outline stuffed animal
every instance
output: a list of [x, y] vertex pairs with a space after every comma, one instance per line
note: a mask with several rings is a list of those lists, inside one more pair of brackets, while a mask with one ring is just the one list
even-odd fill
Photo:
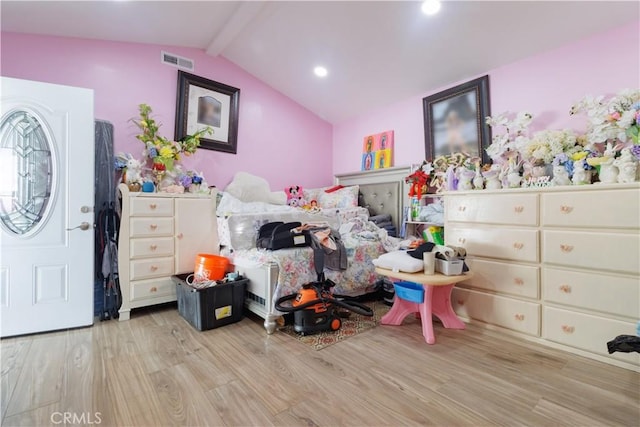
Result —
[[410, 184], [409, 191], [409, 197], [419, 197], [427, 192], [427, 183], [429, 179], [429, 175], [422, 170], [423, 169], [418, 169], [412, 174], [405, 178], [405, 183]]
[[142, 178], [141, 174], [142, 170], [142, 163], [138, 160], [132, 157], [131, 154], [127, 154], [126, 171], [126, 180], [128, 184], [142, 183]]
[[284, 189], [285, 193], [287, 196], [287, 205], [294, 207], [302, 207], [306, 205], [306, 203], [303, 197], [303, 190], [301, 186], [291, 186]]

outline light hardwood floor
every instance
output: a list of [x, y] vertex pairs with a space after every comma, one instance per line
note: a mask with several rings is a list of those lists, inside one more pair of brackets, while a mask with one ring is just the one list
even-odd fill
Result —
[[246, 318], [242, 322], [200, 333], [179, 317], [174, 305], [134, 312], [129, 322], [106, 321], [89, 328], [0, 340], [2, 363], [2, 424], [38, 426], [60, 421], [62, 412], [72, 413], [86, 422], [108, 426], [207, 425], [223, 426], [418, 425], [615, 425], [638, 426], [640, 417], [640, 374], [526, 342], [519, 343], [473, 327], [463, 331], [446, 330], [436, 325], [437, 345], [425, 344], [418, 321], [408, 318], [402, 327], [380, 326], [317, 352], [282, 333], [267, 336], [259, 320]]

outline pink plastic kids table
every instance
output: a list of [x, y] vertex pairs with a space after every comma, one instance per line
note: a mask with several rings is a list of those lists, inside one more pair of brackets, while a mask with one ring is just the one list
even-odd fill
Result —
[[420, 313], [423, 335], [428, 344], [435, 344], [435, 338], [432, 321], [432, 314], [437, 316], [446, 328], [455, 329], [465, 329], [465, 324], [457, 316], [452, 308], [450, 299], [453, 286], [457, 283], [468, 279], [472, 276], [471, 272], [456, 276], [447, 276], [437, 273], [433, 275], [426, 275], [422, 273], [409, 273], [397, 272], [381, 268], [376, 268], [377, 273], [392, 279], [420, 284], [424, 286], [424, 300], [421, 304], [404, 300], [396, 296], [394, 303], [389, 312], [381, 318], [381, 325], [400, 325], [406, 316], [413, 313]]

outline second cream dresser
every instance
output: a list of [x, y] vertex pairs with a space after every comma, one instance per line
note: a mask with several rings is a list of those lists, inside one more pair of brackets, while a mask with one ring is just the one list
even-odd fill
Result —
[[640, 370], [640, 356], [636, 353], [607, 353], [606, 342], [619, 335], [635, 335], [636, 323], [640, 317], [640, 188], [639, 184], [611, 185], [596, 184], [587, 186], [487, 191], [452, 192], [445, 195], [445, 238], [448, 245], [465, 247], [469, 255], [468, 263], [475, 276], [454, 289], [451, 302], [458, 314], [469, 319], [513, 331], [525, 337], [634, 370]]
[[219, 248], [216, 215], [216, 194], [208, 195], [130, 192], [126, 185], [121, 184], [118, 188], [121, 198], [122, 210], [118, 249], [118, 263], [122, 301], [122, 305], [119, 311], [119, 320], [128, 320], [132, 309], [176, 300], [175, 286], [170, 277], [175, 274], [193, 272], [196, 254], [201, 253], [217, 253]]

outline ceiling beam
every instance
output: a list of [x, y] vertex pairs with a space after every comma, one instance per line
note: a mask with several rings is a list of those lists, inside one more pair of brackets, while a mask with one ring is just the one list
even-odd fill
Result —
[[215, 57], [221, 54], [235, 39], [244, 29], [261, 11], [267, 2], [261, 1], [242, 1], [227, 22], [213, 39], [206, 50], [207, 54]]

